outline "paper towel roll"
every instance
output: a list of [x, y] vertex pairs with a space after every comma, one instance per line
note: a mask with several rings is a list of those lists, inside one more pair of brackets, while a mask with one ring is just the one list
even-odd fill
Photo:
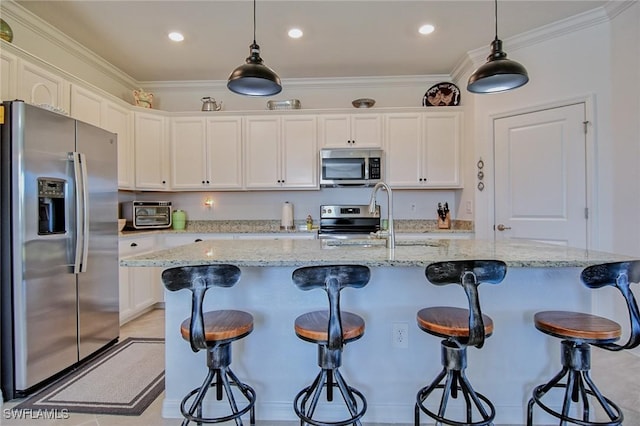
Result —
[[281, 229], [293, 229], [294, 224], [293, 213], [293, 206], [290, 202], [285, 202], [282, 207], [281, 224]]

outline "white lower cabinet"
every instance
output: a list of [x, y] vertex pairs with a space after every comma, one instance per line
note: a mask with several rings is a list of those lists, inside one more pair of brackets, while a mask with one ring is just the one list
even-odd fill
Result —
[[[157, 303], [163, 301], [162, 283], [160, 279], [161, 269], [149, 267], [119, 267], [120, 308], [120, 324], [123, 324], [149, 310]], [[125, 257], [137, 255], [159, 249], [154, 235], [147, 236], [121, 237], [119, 241], [119, 257]]]

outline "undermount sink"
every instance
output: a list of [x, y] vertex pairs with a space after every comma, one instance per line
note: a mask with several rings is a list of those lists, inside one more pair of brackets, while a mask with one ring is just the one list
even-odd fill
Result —
[[[366, 238], [359, 239], [355, 238], [353, 239], [327, 239], [322, 242], [323, 247], [336, 247], [347, 246], [352, 247], [354, 246], [366, 248], [371, 247], [385, 247], [386, 243], [386, 239]], [[397, 246], [419, 246], [438, 247], [442, 245], [440, 241], [435, 239], [414, 239], [412, 240], [396, 240], [395, 245]]]

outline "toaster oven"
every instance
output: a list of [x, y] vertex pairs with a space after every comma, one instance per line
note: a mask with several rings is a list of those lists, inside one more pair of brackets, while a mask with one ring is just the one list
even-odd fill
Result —
[[136, 229], [151, 229], [168, 228], [172, 226], [172, 205], [170, 201], [129, 201], [121, 204], [121, 215], [126, 221], [126, 227]]

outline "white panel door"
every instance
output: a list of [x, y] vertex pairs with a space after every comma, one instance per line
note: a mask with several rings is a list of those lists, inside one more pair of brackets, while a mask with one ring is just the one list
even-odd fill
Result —
[[529, 239], [586, 249], [587, 242], [586, 193], [586, 138], [584, 131], [585, 105], [582, 103], [494, 120], [495, 184], [495, 239]]
[[281, 170], [279, 145], [280, 137], [280, 119], [277, 117], [248, 117], [245, 122], [245, 181], [246, 187], [255, 189], [278, 188], [282, 186]]
[[204, 189], [208, 187], [206, 144], [206, 125], [205, 118], [201, 117], [180, 117], [172, 119], [171, 126], [170, 153], [171, 171], [171, 189]]
[[317, 167], [318, 161], [317, 136], [317, 119], [313, 116], [284, 116], [282, 119], [282, 139], [281, 143], [282, 161], [282, 181], [284, 187], [293, 188], [318, 188], [318, 176]]
[[76, 85], [71, 85], [71, 116], [76, 119], [80, 120], [98, 127], [103, 127], [102, 119], [103, 117], [103, 103], [106, 101], [100, 96], [95, 93], [85, 89]]
[[209, 187], [219, 189], [238, 189], [242, 188], [242, 121], [241, 117], [216, 117], [207, 120], [207, 143], [210, 183]]

